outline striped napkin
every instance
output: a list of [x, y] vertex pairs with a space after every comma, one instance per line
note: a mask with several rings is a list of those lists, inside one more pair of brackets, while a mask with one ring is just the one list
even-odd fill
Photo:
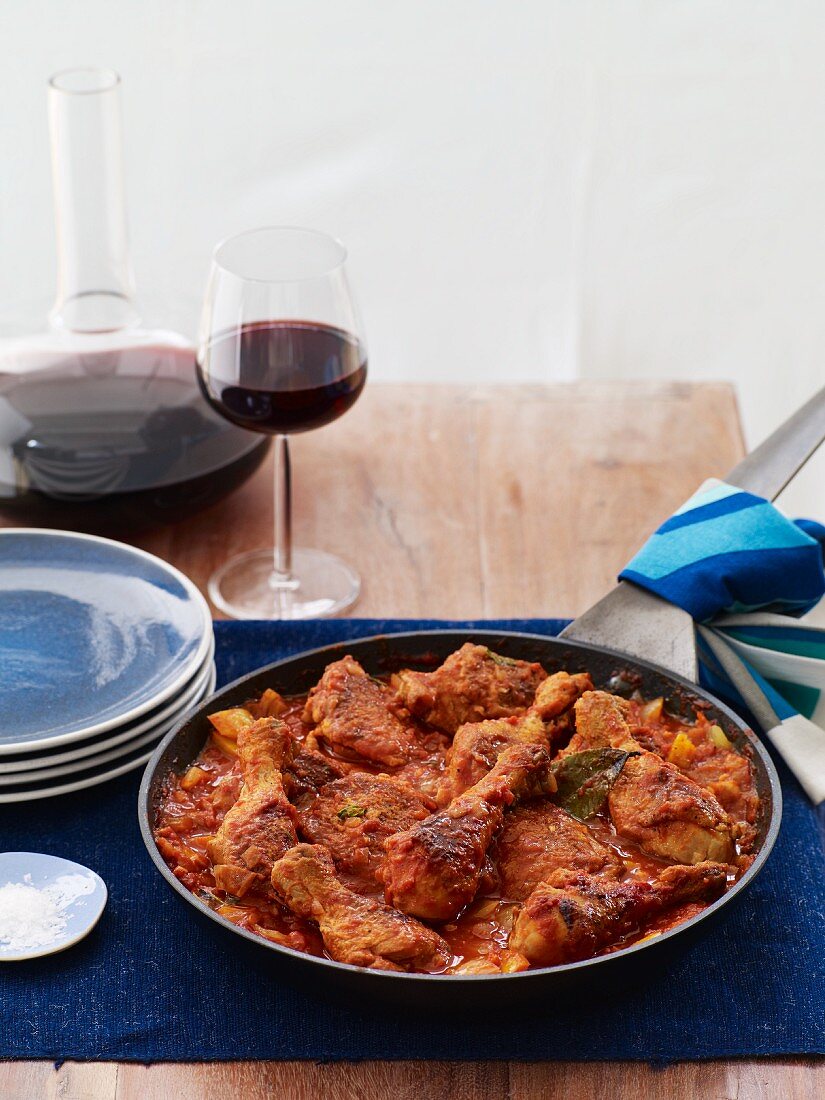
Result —
[[809, 520], [792, 521], [763, 498], [714, 479], [709, 481], [658, 529], [620, 574], [621, 579], [637, 584], [689, 612], [696, 622], [701, 684], [741, 712], [767, 735], [815, 804], [825, 799], [825, 631], [798, 618], [811, 610], [825, 594], [825, 571], [823, 567], [824, 526]]

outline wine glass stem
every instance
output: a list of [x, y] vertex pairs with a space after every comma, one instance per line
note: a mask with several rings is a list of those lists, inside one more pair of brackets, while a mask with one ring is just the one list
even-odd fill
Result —
[[274, 441], [274, 553], [273, 566], [275, 575], [273, 580], [276, 585], [286, 585], [291, 581], [292, 567], [291, 491], [291, 471], [287, 435], [276, 435]]

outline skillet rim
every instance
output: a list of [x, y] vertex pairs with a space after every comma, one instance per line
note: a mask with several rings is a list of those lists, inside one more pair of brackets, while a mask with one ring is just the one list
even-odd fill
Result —
[[[448, 627], [441, 629], [395, 632], [348, 639], [300, 652], [245, 673], [205, 699], [185, 715], [160, 742], [145, 766], [138, 794], [138, 814], [141, 836], [154, 866], [175, 892], [201, 915], [211, 919], [219, 928], [236, 934], [249, 943], [305, 965], [315, 964], [349, 975], [365, 975], [365, 980], [400, 981], [455, 988], [482, 982], [525, 983], [626, 959], [648, 948], [656, 948], [712, 917], [749, 887], [764, 866], [776, 842], [783, 814], [783, 797], [777, 769], [764, 743], [739, 715], [705, 689], [661, 666], [608, 647], [601, 647], [558, 636], [515, 631]], [[658, 935], [613, 952], [578, 961], [511, 973], [489, 974], [432, 974], [378, 970], [346, 963], [294, 949], [263, 938], [218, 915], [176, 878], [161, 855], [150, 827], [151, 799], [159, 766], [162, 756], [188, 724], [207, 714], [213, 703], [255, 678], [288, 665], [358, 645], [406, 641], [420, 643], [428, 638], [445, 638], [451, 635], [467, 642], [484, 636], [538, 642], [614, 659], [630, 670], [641, 669], [664, 678], [679, 690], [709, 703], [732, 723], [760, 761], [771, 797], [771, 812], [764, 825], [764, 838], [750, 867], [723, 895], [691, 918]]]

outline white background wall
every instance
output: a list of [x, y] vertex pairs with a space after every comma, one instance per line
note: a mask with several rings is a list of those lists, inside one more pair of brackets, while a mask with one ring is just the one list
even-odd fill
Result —
[[[109, 65], [122, 73], [131, 225], [137, 277], [144, 288], [198, 300], [212, 243], [228, 233], [260, 223], [310, 223], [346, 240], [367, 324], [374, 378], [466, 381], [638, 377], [734, 379], [752, 443], [822, 382], [825, 357], [825, 4], [797, 0], [150, 0], [0, 0], [0, 318], [21, 298], [49, 300], [54, 263], [44, 81], [56, 69], [78, 65]], [[824, 462], [806, 478], [808, 509], [825, 515]]]

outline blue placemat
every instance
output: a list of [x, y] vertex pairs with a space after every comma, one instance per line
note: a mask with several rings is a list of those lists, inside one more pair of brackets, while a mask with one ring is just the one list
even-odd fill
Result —
[[[825, 1053], [825, 878], [816, 813], [780, 763], [786, 804], [781, 835], [769, 863], [739, 906], [651, 984], [607, 1002], [595, 997], [585, 1007], [559, 1003], [482, 1020], [452, 1019], [449, 1027], [387, 1008], [328, 1006], [257, 970], [223, 949], [189, 916], [150, 863], [139, 836], [135, 812], [139, 775], [56, 800], [0, 807], [0, 846], [7, 850], [34, 850], [65, 856], [98, 870], [110, 888], [110, 903], [95, 933], [68, 952], [28, 963], [7, 964], [0, 972], [0, 1057], [156, 1061], [260, 1059], [360, 1060], [365, 1059], [681, 1060], [733, 1056]], [[219, 682], [223, 683], [278, 657], [349, 637], [430, 626], [463, 626], [467, 623], [340, 620], [307, 624], [216, 623]], [[521, 620], [469, 625], [556, 633], [562, 624], [557, 620]]]

